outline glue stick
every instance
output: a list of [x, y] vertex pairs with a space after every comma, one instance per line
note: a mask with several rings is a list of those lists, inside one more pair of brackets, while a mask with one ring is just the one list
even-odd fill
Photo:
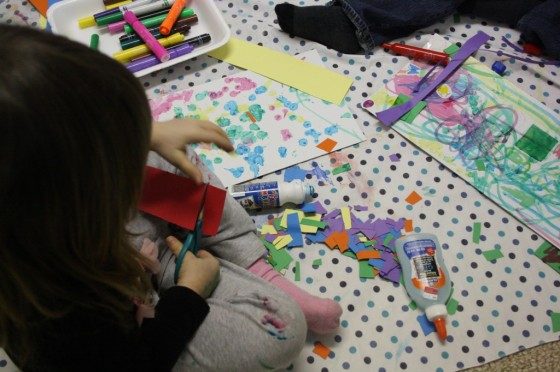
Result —
[[446, 303], [451, 293], [451, 281], [443, 260], [440, 246], [436, 236], [431, 234], [412, 234], [401, 237], [395, 241], [395, 247], [402, 269], [405, 288], [412, 299], [425, 313], [428, 320], [434, 323], [440, 341], [444, 342], [447, 337], [446, 324], [447, 312]]
[[256, 210], [266, 208], [273, 208], [281, 206], [287, 203], [301, 204], [305, 202], [307, 198], [312, 197], [314, 190], [313, 186], [303, 183], [299, 179], [289, 183], [277, 182], [276, 181], [241, 185], [236, 185], [230, 188], [230, 193], [246, 210]]

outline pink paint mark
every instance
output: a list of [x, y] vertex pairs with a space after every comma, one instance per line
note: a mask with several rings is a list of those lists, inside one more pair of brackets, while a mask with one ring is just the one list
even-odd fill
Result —
[[286, 328], [286, 323], [285, 323], [279, 319], [269, 314], [265, 314], [262, 320], [261, 321], [263, 325], [269, 324], [279, 330], [282, 330]]
[[271, 111], [275, 110], [275, 106], [274, 105], [270, 105], [269, 108], [270, 112]]
[[257, 84], [251, 80], [247, 78], [243, 77], [229, 77], [225, 79], [226, 84], [227, 83], [231, 83], [232, 82], [236, 84], [235, 87], [235, 91], [231, 92], [230, 96], [234, 97], [238, 95], [240, 93], [244, 91], [249, 91], [255, 88], [256, 88]]
[[375, 103], [371, 100], [367, 100], [363, 102], [363, 107], [365, 108], [369, 108], [373, 106], [374, 104]]
[[282, 129], [281, 131], [282, 139], [283, 141], [287, 141], [293, 137], [289, 129]]
[[224, 93], [228, 91], [229, 89], [229, 88], [224, 86], [220, 91], [214, 92], [209, 92], [209, 97], [213, 100], [220, 98], [224, 95]]
[[559, 144], [553, 152], [556, 157], [560, 159], [560, 146]]
[[159, 116], [164, 113], [168, 112], [172, 107], [175, 101], [189, 102], [193, 94], [193, 90], [187, 90], [173, 94], [170, 94], [164, 97], [163, 101], [159, 101], [151, 100], [149, 102], [154, 120], [158, 120]]

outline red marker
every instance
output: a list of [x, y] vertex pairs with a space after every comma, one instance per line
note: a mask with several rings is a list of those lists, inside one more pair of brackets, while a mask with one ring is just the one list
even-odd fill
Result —
[[420, 48], [408, 45], [394, 43], [392, 44], [383, 43], [382, 47], [390, 50], [397, 54], [422, 60], [432, 63], [436, 63], [440, 64], [445, 65], [449, 62], [449, 55], [443, 52], [439, 52], [431, 50], [425, 49]]

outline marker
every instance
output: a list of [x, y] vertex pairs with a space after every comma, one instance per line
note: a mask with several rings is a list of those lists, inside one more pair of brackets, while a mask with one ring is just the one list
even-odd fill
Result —
[[124, 9], [115, 13], [95, 19], [98, 26], [106, 25], [120, 21], [124, 19], [124, 14], [127, 10], [131, 12], [138, 16], [154, 12], [159, 10], [168, 8], [172, 6], [175, 0], [159, 0], [159, 1], [142, 5], [130, 7], [129, 9], [126, 5], [121, 8]]
[[[144, 56], [146, 57], [139, 58], [127, 64], [126, 65], [127, 69], [133, 73], [159, 64], [161, 62], [154, 56]], [[196, 46], [187, 42], [182, 42], [182, 43], [167, 49], [171, 59], [177, 58], [192, 52]]]
[[449, 56], [445, 53], [416, 47], [408, 45], [394, 43], [392, 44], [383, 43], [382, 47], [390, 50], [397, 54], [418, 59], [424, 60], [428, 62], [434, 63], [438, 63], [446, 66], [449, 61]]
[[91, 35], [90, 42], [90, 48], [96, 50], [98, 49], [99, 39], [99, 35], [95, 33]]
[[[162, 15], [155, 16], [141, 21], [143, 25], [149, 28], [161, 25], [167, 14], [160, 14]], [[181, 19], [195, 15], [194, 10], [190, 8], [185, 8], [181, 13], [180, 17]], [[134, 31], [130, 26], [125, 24], [124, 27], [124, 32], [127, 34], [132, 34]]]
[[127, 0], [124, 4], [112, 9], [108, 9], [102, 12], [97, 13], [92, 16], [96, 19], [115, 13], [120, 12], [124, 13], [124, 11], [129, 10], [142, 5], [153, 3], [160, 0], [137, 0], [133, 2]]
[[[143, 43], [142, 39], [135, 35], [123, 35], [119, 40], [122, 50], [128, 49], [134, 47]], [[188, 33], [191, 27], [189, 23], [180, 21], [175, 24], [175, 25], [172, 29], [172, 33], [180, 33], [184, 35]], [[147, 29], [156, 39], [160, 39], [166, 37], [161, 34], [158, 27]], [[183, 22], [180, 25], [179, 22]]]
[[[143, 56], [146, 54], [150, 53], [150, 48], [144, 44], [139, 46], [138, 46], [122, 51], [113, 54], [113, 57], [117, 60], [121, 62], [126, 62], [132, 59]], [[184, 35], [177, 33], [166, 38], [160, 39], [158, 44], [164, 47], [175, 45], [184, 40]]]
[[[134, 35], [129, 35], [124, 38], [119, 40], [122, 49], [125, 50], [142, 44], [143, 43], [142, 39]], [[190, 25], [185, 25], [178, 27], [173, 27], [172, 33], [180, 33], [186, 35], [189, 31], [191, 27]], [[166, 37], [160, 33], [157, 27], [148, 30], [156, 39], [160, 39]]]
[[160, 61], [164, 62], [170, 59], [169, 53], [166, 50], [158, 41], [138, 19], [132, 11], [126, 10], [123, 15], [126, 22], [129, 23], [138, 35], [145, 43], [145, 44], [156, 56]]
[[160, 26], [160, 33], [163, 35], [169, 35], [173, 25], [177, 20], [181, 12], [184, 8], [186, 4], [186, 0], [176, 0], [172, 6], [167, 16]]
[[[124, 28], [127, 22], [123, 20], [118, 22], [112, 23], [106, 26], [110, 33], [113, 34], [123, 32]], [[142, 16], [138, 16], [138, 19], [143, 22], [145, 20], [155, 17], [163, 15], [165, 16], [169, 10], [165, 9], [157, 12], [152, 13], [143, 15]]]

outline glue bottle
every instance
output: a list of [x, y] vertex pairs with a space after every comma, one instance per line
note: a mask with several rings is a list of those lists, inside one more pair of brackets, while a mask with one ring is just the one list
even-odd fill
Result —
[[266, 208], [273, 208], [281, 206], [287, 203], [302, 204], [309, 198], [311, 198], [314, 192], [313, 186], [304, 183], [298, 180], [289, 183], [277, 182], [276, 181], [241, 185], [236, 185], [230, 188], [230, 193], [246, 210], [256, 210]]
[[395, 241], [396, 251], [402, 268], [405, 288], [412, 299], [420, 308], [424, 309], [427, 319], [434, 323], [440, 341], [444, 342], [447, 336], [446, 325], [447, 309], [445, 305], [451, 293], [451, 281], [441, 253], [441, 248], [435, 235], [421, 233], [403, 236]]

